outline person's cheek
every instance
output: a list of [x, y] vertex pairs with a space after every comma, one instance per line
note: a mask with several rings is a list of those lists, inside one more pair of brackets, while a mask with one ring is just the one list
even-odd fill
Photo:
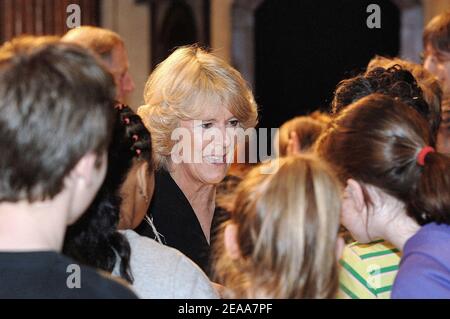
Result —
[[424, 62], [424, 68], [430, 72], [434, 74], [436, 74], [436, 65], [431, 57], [427, 57]]

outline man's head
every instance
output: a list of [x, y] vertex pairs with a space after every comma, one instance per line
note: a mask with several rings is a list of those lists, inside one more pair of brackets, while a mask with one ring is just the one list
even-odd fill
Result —
[[424, 31], [423, 38], [424, 46], [425, 50], [424, 55], [424, 67], [436, 76], [441, 83], [444, 94], [445, 95], [450, 93], [450, 11], [435, 17], [429, 22]]
[[424, 67], [436, 76], [441, 84], [444, 95], [442, 103], [442, 123], [439, 130], [437, 142], [437, 147], [440, 152], [450, 154], [450, 128], [449, 124], [450, 120], [450, 38], [450, 11], [437, 16], [430, 21], [426, 27], [424, 32], [423, 39], [425, 50], [424, 59]]
[[82, 26], [82, 27], [70, 30], [62, 38], [62, 42], [75, 43], [91, 50], [97, 54], [104, 62], [109, 71], [113, 74], [116, 86], [116, 100], [123, 102], [127, 94], [131, 93], [136, 88], [129, 72], [129, 62], [127, 52], [123, 41], [118, 34], [110, 30], [89, 26]]
[[73, 191], [71, 219], [74, 219], [83, 212], [94, 196], [103, 179], [106, 165], [106, 150], [109, 143], [113, 120], [114, 84], [111, 75], [102, 67], [97, 59], [82, 48], [74, 45], [58, 43], [36, 47], [34, 50], [20, 52], [7, 56], [0, 48], [0, 148], [3, 153], [0, 157], [0, 202], [9, 203], [26, 202], [31, 203], [51, 200], [69, 188]]

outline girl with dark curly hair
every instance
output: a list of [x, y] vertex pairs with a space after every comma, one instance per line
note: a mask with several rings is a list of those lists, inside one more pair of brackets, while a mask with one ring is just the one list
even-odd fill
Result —
[[164, 246], [149, 238], [140, 236], [132, 230], [144, 220], [154, 229], [152, 221], [145, 217], [154, 189], [154, 174], [150, 133], [146, 129], [139, 117], [129, 107], [121, 105], [116, 107], [116, 122], [108, 155], [108, 167], [104, 183], [89, 209], [77, 223], [68, 228], [64, 245], [64, 253], [83, 263], [106, 271], [121, 277], [130, 283], [138, 295], [143, 298], [213, 298], [218, 297], [206, 275], [191, 261], [177, 250]]

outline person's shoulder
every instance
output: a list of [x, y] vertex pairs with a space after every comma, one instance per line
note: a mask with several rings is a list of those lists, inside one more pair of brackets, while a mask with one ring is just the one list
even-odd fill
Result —
[[[143, 278], [144, 273], [146, 278], [154, 277], [153, 284], [160, 288], [169, 289], [171, 292], [165, 292], [164, 296], [170, 295], [174, 298], [217, 298], [217, 294], [208, 278], [196, 264], [183, 254], [175, 249], [161, 244], [152, 239], [139, 235], [131, 230], [121, 231], [127, 238], [130, 243], [132, 253], [131, 258], [132, 272], [136, 275], [134, 279]], [[141, 283], [135, 280], [134, 286], [141, 291]]]
[[400, 263], [400, 252], [391, 244], [383, 240], [378, 240], [367, 244], [363, 244], [356, 242], [350, 244], [345, 247], [341, 258], [339, 261], [341, 268], [339, 276], [340, 290], [339, 288], [338, 298], [350, 298], [355, 299], [362, 298], [366, 299], [377, 298], [389, 298], [391, 288]]
[[443, 261], [434, 258], [427, 253], [416, 252], [409, 254], [403, 259], [398, 273], [395, 279], [392, 296], [394, 298], [450, 298], [450, 280], [449, 276], [450, 270], [450, 264], [442, 262]]
[[89, 266], [81, 265], [75, 261], [63, 255], [60, 262], [70, 265], [67, 282], [70, 290], [77, 297], [81, 298], [104, 299], [136, 299], [137, 297], [124, 280], [112, 276], [106, 272], [98, 270]]
[[357, 242], [355, 242], [345, 246], [342, 259], [346, 260], [353, 261], [360, 263], [368, 263], [373, 264], [375, 260], [379, 263], [388, 264], [396, 263], [400, 262], [401, 254], [400, 250], [390, 243], [384, 240], [378, 240], [370, 243], [364, 244]]
[[102, 271], [95, 271], [99, 277], [97, 285], [92, 287], [100, 296], [101, 298], [122, 299], [138, 299], [134, 291], [132, 291], [127, 281], [126, 281], [120, 277], [114, 276], [106, 272]]
[[367, 244], [363, 244], [356, 242], [350, 244], [345, 247], [341, 258], [339, 262], [341, 267], [339, 278], [340, 284], [340, 289], [338, 294], [338, 298], [350, 298], [354, 299], [361, 298], [388, 298], [400, 261], [400, 253], [393, 245], [383, 240], [379, 240]]
[[186, 296], [190, 296], [190, 298], [201, 299], [215, 299], [220, 298], [212, 283], [200, 267], [187, 257], [180, 253], [177, 266], [175, 273], [177, 274], [176, 279], [176, 285], [180, 288], [177, 292], [177, 298], [186, 298]]
[[429, 256], [438, 259], [444, 258], [450, 255], [450, 245], [447, 244], [450, 240], [450, 225], [442, 224], [430, 223], [421, 227], [419, 231], [406, 242], [404, 249], [404, 255], [406, 256], [417, 253]]
[[167, 272], [173, 272], [175, 269], [180, 259], [185, 256], [177, 250], [159, 243], [153, 239], [138, 234], [132, 230], [119, 231], [127, 238], [131, 248], [131, 255], [132, 263], [139, 264], [135, 266], [140, 266], [144, 264], [148, 267], [155, 268], [161, 267]]
[[406, 242], [404, 250], [404, 255], [401, 262], [400, 269], [395, 280], [393, 292], [393, 298], [450, 298], [450, 248], [448, 244], [450, 240], [450, 225], [431, 223], [424, 226], [412, 237]]

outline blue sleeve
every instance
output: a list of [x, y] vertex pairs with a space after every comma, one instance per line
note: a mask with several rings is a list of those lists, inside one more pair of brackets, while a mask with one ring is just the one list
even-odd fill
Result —
[[400, 268], [396, 277], [391, 295], [392, 299], [414, 299], [418, 298], [425, 299], [435, 299], [450, 298], [450, 273], [447, 267], [436, 259], [429, 255], [420, 253], [413, 253], [404, 257], [401, 263]]

